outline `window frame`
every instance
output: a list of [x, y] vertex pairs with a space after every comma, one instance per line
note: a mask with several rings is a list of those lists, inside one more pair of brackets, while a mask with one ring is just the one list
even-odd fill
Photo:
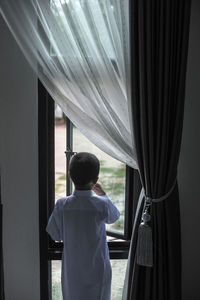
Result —
[[[51, 260], [62, 260], [62, 255], [63, 243], [53, 241], [47, 233], [46, 228], [49, 216], [53, 210], [55, 201], [55, 193], [54, 154], [54, 102], [45, 88], [38, 79], [38, 141], [39, 185], [39, 220], [40, 242], [40, 285], [41, 299], [51, 299]], [[130, 167], [126, 167], [126, 187], [124, 235], [116, 232], [107, 231], [107, 235], [111, 235], [116, 241], [108, 241], [110, 259], [127, 259], [128, 255], [135, 211], [138, 197], [141, 187], [138, 172]], [[67, 133], [67, 141], [68, 145], [72, 145], [71, 135]], [[67, 126], [68, 130], [71, 130], [72, 124], [67, 118]], [[67, 184], [67, 194], [70, 194], [69, 184]], [[67, 157], [67, 162], [68, 164], [69, 157]]]

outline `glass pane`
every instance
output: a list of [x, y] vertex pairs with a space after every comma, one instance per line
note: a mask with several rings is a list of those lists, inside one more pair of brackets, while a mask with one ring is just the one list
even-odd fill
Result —
[[63, 300], [62, 296], [61, 287], [61, 261], [53, 261], [51, 262], [52, 272], [52, 300]]
[[60, 108], [56, 103], [55, 105], [55, 198], [56, 200], [64, 196], [66, 196], [66, 160], [65, 156], [66, 146], [66, 124], [65, 119], [63, 116], [62, 110]]
[[114, 300], [121, 300], [122, 298], [123, 289], [125, 277], [127, 262], [127, 260], [111, 260], [112, 272], [112, 278], [111, 295], [111, 299]]
[[[121, 300], [122, 298], [123, 287], [124, 283], [127, 260], [111, 260], [112, 272], [112, 282], [111, 299], [114, 300]], [[61, 283], [61, 261], [52, 261], [52, 300], [62, 300]]]
[[115, 205], [116, 205], [120, 212], [120, 218], [113, 224], [107, 225], [107, 230], [117, 231], [123, 233], [124, 231], [124, 222], [125, 200], [125, 164], [122, 163], [111, 157], [102, 151], [93, 144], [82, 134], [80, 132], [75, 126], [73, 129], [73, 151], [78, 152], [88, 152], [92, 153], [96, 155], [100, 161], [100, 165], [101, 165], [99, 177], [99, 182], [105, 190], [108, 195]]

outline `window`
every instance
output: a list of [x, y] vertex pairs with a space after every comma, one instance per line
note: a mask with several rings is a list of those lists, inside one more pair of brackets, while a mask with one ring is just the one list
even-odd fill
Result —
[[[48, 219], [53, 209], [56, 199], [65, 194], [70, 194], [73, 187], [69, 181], [66, 174], [71, 153], [70, 150], [79, 151], [86, 151], [96, 153], [98, 157], [97, 149], [88, 141], [86, 140], [67, 118], [63, 122], [61, 127], [57, 126], [59, 122], [55, 117], [55, 107], [54, 102], [40, 82], [38, 82], [38, 90], [39, 100], [38, 104], [39, 120], [38, 130], [39, 134], [39, 195], [40, 201], [39, 205], [40, 209], [40, 244], [41, 266], [41, 299], [60, 299], [51, 296], [57, 291], [54, 282], [59, 288], [59, 282], [58, 278], [59, 270], [59, 264], [62, 254], [62, 243], [52, 241], [45, 231]], [[113, 278], [115, 278], [114, 269], [119, 274], [119, 269], [125, 273], [126, 260], [128, 256], [129, 244], [132, 229], [135, 207], [133, 204], [133, 198], [137, 200], [138, 192], [140, 187], [137, 172], [121, 163], [112, 161], [112, 157], [108, 159], [116, 165], [113, 168], [109, 165], [105, 154], [101, 153], [102, 157], [100, 158], [102, 167], [101, 170], [100, 180], [104, 181], [106, 191], [110, 189], [114, 196], [112, 200], [117, 196], [114, 194], [120, 194], [121, 202], [116, 204], [121, 211], [122, 215], [120, 222], [117, 226], [107, 228], [108, 242], [110, 256], [113, 266]], [[122, 280], [118, 290], [122, 289], [123, 284]], [[62, 155], [61, 166], [59, 159]], [[60, 129], [64, 132], [59, 131]]]

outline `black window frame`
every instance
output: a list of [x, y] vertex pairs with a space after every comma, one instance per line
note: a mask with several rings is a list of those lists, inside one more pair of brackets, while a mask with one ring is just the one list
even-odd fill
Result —
[[[51, 300], [51, 260], [62, 260], [62, 254], [63, 244], [52, 240], [46, 231], [46, 226], [50, 215], [53, 210], [55, 201], [55, 194], [54, 155], [54, 115], [55, 111], [54, 102], [45, 88], [38, 79], [38, 133], [39, 177], [39, 217], [40, 239], [40, 273], [41, 299]], [[126, 189], [125, 212], [124, 235], [116, 232], [107, 231], [107, 235], [112, 236], [115, 241], [108, 241], [110, 259], [127, 259], [132, 231], [134, 217], [137, 201], [141, 187], [139, 176], [137, 171], [127, 166], [126, 169]], [[71, 130], [72, 124], [67, 118], [67, 131]], [[67, 137], [68, 141], [68, 145], [72, 144], [71, 136], [68, 131]], [[70, 194], [69, 181], [67, 185], [68, 189], [66, 193]], [[67, 156], [67, 160], [69, 160], [69, 156]]]

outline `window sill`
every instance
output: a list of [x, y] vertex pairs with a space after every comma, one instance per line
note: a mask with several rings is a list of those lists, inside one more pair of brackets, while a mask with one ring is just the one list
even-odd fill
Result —
[[[130, 241], [111, 241], [113, 242], [108, 242], [109, 251], [110, 257], [110, 259], [127, 259], [128, 257], [129, 248], [130, 244]], [[54, 243], [54, 247], [48, 249], [48, 260], [61, 260], [62, 258], [62, 251], [63, 247], [62, 243]]]

